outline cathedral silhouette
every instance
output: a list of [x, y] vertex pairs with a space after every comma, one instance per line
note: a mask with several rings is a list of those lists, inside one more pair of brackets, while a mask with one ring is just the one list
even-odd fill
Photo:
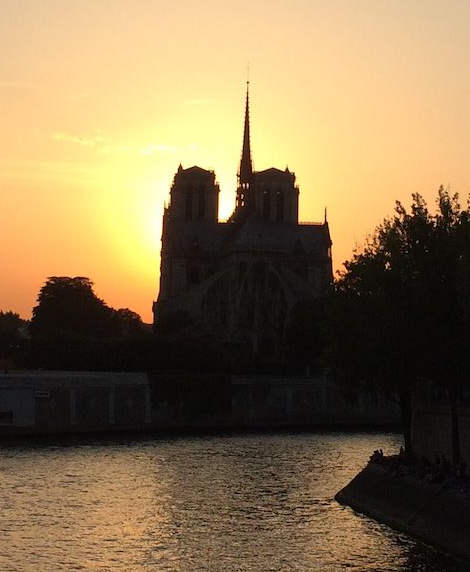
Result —
[[160, 286], [158, 299], [153, 306], [155, 329], [167, 324], [189, 325], [217, 336], [221, 341], [244, 344], [257, 354], [272, 355], [281, 353], [290, 314], [296, 303], [325, 294], [332, 281], [331, 239], [326, 215], [323, 223], [298, 223], [299, 188], [295, 185], [295, 174], [287, 169], [270, 168], [262, 171], [253, 171], [250, 140], [249, 87], [247, 83], [243, 144], [238, 179], [235, 208], [227, 222], [218, 222], [218, 201], [219, 189], [214, 172], [195, 166], [185, 169], [180, 165], [175, 175], [170, 192], [170, 202], [163, 215]]

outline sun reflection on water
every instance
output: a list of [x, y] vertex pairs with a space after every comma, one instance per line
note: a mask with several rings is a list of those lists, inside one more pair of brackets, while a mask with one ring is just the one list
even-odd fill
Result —
[[2, 489], [0, 551], [1, 570], [31, 572], [40, 570], [220, 572], [318, 571], [449, 572], [463, 571], [452, 560], [336, 503], [332, 497], [358, 470], [374, 448], [395, 449], [401, 440], [395, 435], [304, 434], [300, 435], [255, 435], [77, 443], [66, 446], [7, 448], [3, 450], [1, 463]]

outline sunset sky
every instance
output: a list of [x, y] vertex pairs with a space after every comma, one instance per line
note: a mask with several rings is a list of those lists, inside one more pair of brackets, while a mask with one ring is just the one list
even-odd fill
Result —
[[463, 205], [470, 190], [470, 2], [466, 0], [215, 0], [163, 2], [159, 0], [0, 0], [0, 310], [12, 310], [29, 319], [41, 284], [51, 275], [88, 276], [94, 281], [96, 294], [113, 307], [129, 307], [150, 323], [152, 303], [158, 292], [162, 208], [177, 168], [195, 165], [214, 170], [221, 187], [220, 218], [227, 218], [234, 206], [237, 170], [241, 151], [246, 74], [250, 63], [252, 151], [255, 169], [287, 166], [296, 173], [300, 191], [300, 220], [320, 221], [327, 206], [333, 245], [334, 266], [336, 270], [384, 217], [393, 213], [395, 198], [408, 204], [412, 192], [420, 192], [433, 204], [440, 183], [461, 194]]

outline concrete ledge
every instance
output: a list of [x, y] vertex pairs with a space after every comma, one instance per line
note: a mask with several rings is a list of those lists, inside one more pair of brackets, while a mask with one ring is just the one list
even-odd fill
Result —
[[470, 499], [456, 491], [447, 489], [441, 485], [426, 483], [413, 476], [395, 476], [388, 468], [375, 463], [370, 463], [345, 487], [334, 497], [338, 502], [389, 526], [417, 538], [442, 550], [462, 558], [470, 560]]

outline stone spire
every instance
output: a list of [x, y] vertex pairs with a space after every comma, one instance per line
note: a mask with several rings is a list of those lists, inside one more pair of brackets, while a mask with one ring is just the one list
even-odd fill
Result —
[[239, 185], [246, 188], [251, 184], [253, 177], [253, 173], [251, 156], [250, 137], [249, 108], [249, 81], [247, 81], [246, 103], [244, 129], [243, 146], [239, 174]]

